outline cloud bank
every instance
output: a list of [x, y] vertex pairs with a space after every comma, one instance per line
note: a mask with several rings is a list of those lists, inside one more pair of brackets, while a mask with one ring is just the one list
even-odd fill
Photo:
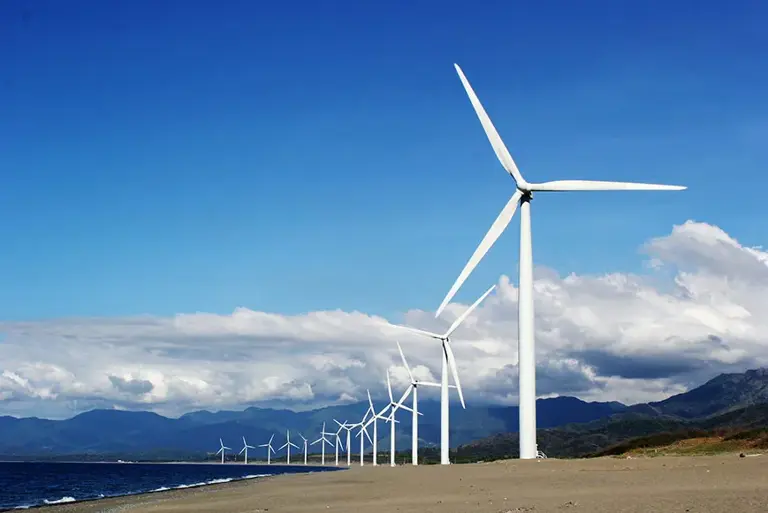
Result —
[[[388, 368], [398, 390], [408, 383], [394, 341], [399, 340], [417, 377], [437, 381], [440, 373], [440, 351], [438, 342], [391, 327], [386, 319], [359, 312], [325, 311], [289, 316], [238, 308], [230, 315], [199, 313], [161, 317], [60, 319], [37, 322], [0, 322], [0, 413], [62, 418], [93, 407], [140, 408], [174, 416], [193, 409], [240, 409], [249, 405], [270, 405], [299, 409], [364, 399], [366, 387], [379, 398], [386, 394], [385, 375]], [[670, 234], [648, 241], [642, 248], [648, 256], [648, 272], [642, 275], [559, 276], [555, 271], [538, 267], [535, 272], [537, 390], [538, 396], [575, 395], [586, 400], [617, 400], [628, 403], [660, 399], [699, 384], [720, 372], [739, 371], [768, 364], [768, 251], [743, 246], [716, 226], [690, 221], [674, 227]], [[453, 344], [467, 402], [517, 403], [517, 289], [502, 275], [497, 288], [455, 334]], [[412, 310], [391, 321], [442, 332], [468, 305], [453, 303], [438, 320], [432, 312]]]

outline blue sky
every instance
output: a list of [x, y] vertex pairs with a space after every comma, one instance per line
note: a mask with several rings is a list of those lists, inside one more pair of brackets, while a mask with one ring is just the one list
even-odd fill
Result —
[[[593, 193], [539, 196], [533, 203], [534, 262], [565, 272], [641, 271], [640, 245], [689, 219], [716, 224], [745, 245], [766, 244], [764, 196], [768, 128], [766, 4], [680, 1], [488, 2], [360, 2], [9, 1], [0, 3], [0, 178], [0, 317], [10, 320], [79, 316], [169, 315], [178, 312], [231, 312], [236, 306], [285, 313], [337, 308], [389, 315], [410, 308], [435, 309], [514, 187], [496, 160], [451, 64], [460, 63], [527, 180], [576, 178], [631, 180], [689, 185], [682, 193]], [[517, 219], [456, 297], [469, 302], [502, 274], [517, 276]], [[723, 189], [719, 173], [745, 187]]]

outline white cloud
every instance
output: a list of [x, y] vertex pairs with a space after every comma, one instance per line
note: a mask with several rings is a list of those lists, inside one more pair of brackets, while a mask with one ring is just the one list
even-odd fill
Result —
[[[385, 395], [385, 372], [389, 367], [393, 384], [399, 389], [409, 381], [393, 340], [400, 340], [417, 378], [437, 382], [440, 374], [440, 350], [437, 342], [387, 326], [386, 319], [357, 312], [328, 311], [289, 316], [239, 308], [230, 315], [180, 314], [172, 318], [141, 317], [126, 319], [99, 318], [0, 323], [5, 339], [0, 344], [0, 413], [62, 415], [93, 406], [152, 409], [171, 415], [198, 408], [239, 408], [253, 404], [283, 405], [298, 408], [365, 399], [366, 387], [379, 397]], [[588, 400], [619, 400], [628, 403], [658, 399], [684, 390], [722, 371], [738, 371], [767, 364], [768, 356], [768, 251], [744, 247], [717, 227], [690, 221], [643, 245], [648, 257], [648, 275], [560, 276], [552, 270], [536, 268], [535, 289], [539, 396], [572, 394]], [[517, 289], [502, 275], [497, 290], [455, 334], [454, 348], [467, 401], [516, 402], [517, 386], [516, 313]], [[435, 320], [433, 312], [405, 311], [406, 324], [442, 332], [467, 305], [451, 304], [441, 320]]]

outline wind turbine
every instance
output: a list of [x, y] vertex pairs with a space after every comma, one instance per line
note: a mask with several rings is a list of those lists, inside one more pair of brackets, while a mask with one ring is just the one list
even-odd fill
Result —
[[316, 443], [321, 443], [321, 461], [324, 466], [325, 463], [325, 443], [332, 446], [331, 442], [326, 438], [326, 435], [331, 435], [334, 433], [326, 433], [325, 428], [326, 424], [323, 422], [321, 434], [320, 438], [312, 442], [311, 445], [313, 445]]
[[383, 408], [380, 412], [376, 413], [374, 408], [369, 390], [367, 390], [369, 402], [369, 412], [374, 412], [371, 417], [366, 423], [366, 426], [373, 423], [372, 458], [372, 465], [377, 466], [377, 441], [378, 437], [377, 430], [377, 419], [387, 420], [382, 414], [391, 406], [389, 404]]
[[460, 316], [456, 319], [446, 332], [442, 335], [406, 326], [397, 326], [441, 341], [442, 349], [441, 392], [441, 464], [450, 464], [449, 457], [449, 424], [448, 367], [450, 367], [462, 407], [466, 409], [455, 360], [449, 339], [452, 334], [477, 307], [494, 289], [494, 284]]
[[251, 446], [248, 445], [246, 441], [244, 435], [243, 437], [243, 441], [244, 445], [242, 450], [241, 450], [239, 454], [241, 454], [245, 451], [245, 464], [248, 464], [248, 448], [255, 449], [255, 447]]
[[299, 435], [303, 440], [304, 458], [304, 465], [307, 465], [307, 457], [308, 441], [300, 432]]
[[227, 447], [225, 447], [221, 438], [220, 439], [220, 447], [219, 452], [218, 450], [216, 454], [217, 456], [220, 452], [221, 454], [221, 463], [224, 464], [225, 454], [225, 450], [231, 450], [231, 448]]
[[643, 190], [667, 191], [686, 190], [685, 186], [619, 182], [576, 180], [560, 180], [541, 183], [529, 183], [523, 177], [460, 67], [455, 63], [455, 68], [467, 94], [501, 165], [515, 181], [516, 190], [499, 215], [469, 260], [437, 310], [435, 316], [439, 315], [475, 267], [509, 224], [519, 205], [520, 209], [520, 233], [518, 323], [519, 409], [519, 443], [521, 459], [533, 459], [540, 455], [536, 441], [536, 411], [533, 280], [531, 223], [530, 203], [535, 192]]
[[287, 430], [286, 433], [287, 438], [287, 442], [282, 446], [278, 448], [278, 450], [282, 450], [283, 448], [287, 448], [287, 464], [290, 464], [290, 448], [293, 447], [298, 449], [299, 447], [296, 445], [290, 442], [289, 430]]
[[275, 453], [276, 452], [271, 445], [272, 442], [274, 437], [274, 433], [269, 440], [270, 441], [266, 444], [262, 444], [258, 446], [261, 447], [266, 447], [267, 449], [267, 464], [269, 465], [271, 462], [271, 453]]
[[[408, 397], [409, 392], [412, 392], [412, 423], [412, 465], [418, 465], [418, 415], [422, 415], [418, 411], [418, 386], [428, 386], [440, 388], [442, 386], [438, 383], [419, 381], [414, 377], [406, 360], [399, 342], [396, 342], [404, 365], [409, 375], [410, 380], [410, 384], [400, 401], [399, 400], [398, 405], [402, 405], [403, 401]], [[451, 388], [456, 388], [455, 385], [447, 385]]]
[[338, 429], [336, 433], [334, 433], [335, 437], [335, 465], [338, 466], [339, 464], [339, 447], [341, 446], [343, 452], [344, 447], [341, 441], [340, 436], [341, 431], [345, 428], [342, 424]]
[[365, 413], [361, 421], [354, 426], [360, 426], [360, 430], [356, 436], [360, 437], [360, 466], [364, 466], [364, 440], [362, 436], [363, 432], [373, 445], [373, 440], [370, 436], [367, 431], [367, 426], [366, 419], [368, 415], [371, 411], [371, 407], [369, 405], [369, 409]]
[[351, 430], [355, 427], [359, 424], [347, 424], [346, 419], [342, 425], [337, 419], [333, 419], [337, 424], [347, 432], [346, 439], [347, 464], [347, 466], [351, 466]]
[[401, 408], [407, 411], [411, 411], [414, 417], [414, 422], [416, 421], [415, 417], [421, 414], [402, 404], [412, 390], [410, 385], [403, 394], [398, 402], [394, 402], [389, 373], [387, 369], [387, 385], [390, 402], [389, 407], [391, 408], [390, 415], [386, 418], [386, 422], [390, 422], [390, 465], [394, 467], [395, 465], [395, 433], [396, 435], [395, 424], [400, 421], [395, 420], [395, 414], [397, 409]]

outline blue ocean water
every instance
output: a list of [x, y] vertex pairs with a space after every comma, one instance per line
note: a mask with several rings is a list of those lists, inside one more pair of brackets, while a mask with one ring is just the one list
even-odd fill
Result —
[[336, 468], [293, 465], [193, 464], [174, 463], [164, 464], [130, 463], [59, 463], [37, 462], [0, 462], [0, 511], [61, 503], [192, 487], [244, 479], [252, 479], [279, 474], [341, 470]]

